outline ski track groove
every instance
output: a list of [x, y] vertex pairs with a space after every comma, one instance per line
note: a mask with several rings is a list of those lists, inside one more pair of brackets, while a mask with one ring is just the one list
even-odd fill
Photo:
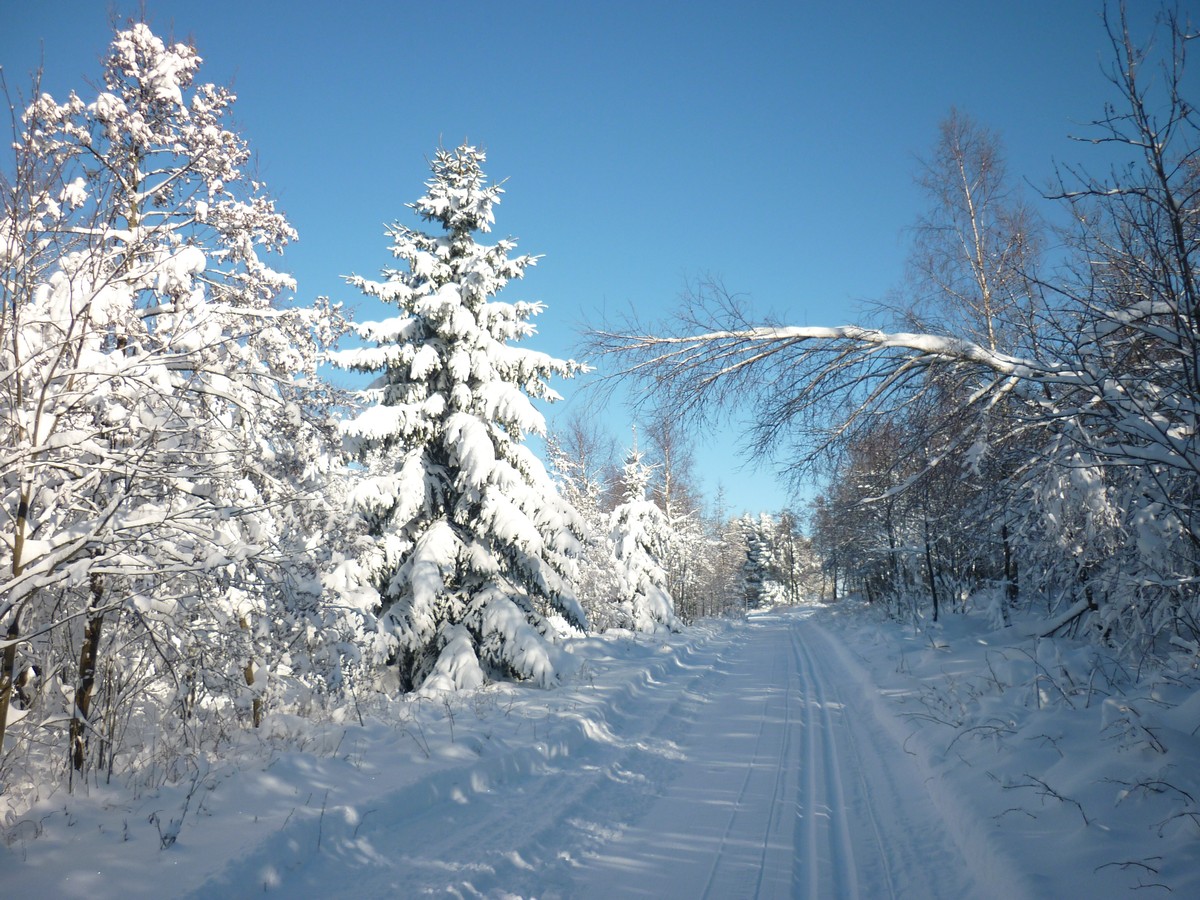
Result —
[[886, 848], [887, 846], [881, 828], [879, 815], [870, 799], [872, 795], [867, 783], [862, 762], [862, 755], [856, 738], [852, 729], [847, 729], [846, 734], [848, 738], [848, 752], [853, 755], [853, 768], [856, 773], [855, 786], [865, 800], [860, 805], [871, 828], [870, 837], [881, 865], [882, 878], [886, 889], [886, 896], [895, 900], [898, 896], [895, 881]]
[[[883, 719], [891, 714], [881, 709], [874, 684], [834, 637], [816, 622], [806, 622], [800, 631], [793, 625], [793, 641], [812, 666], [816, 684], [822, 698], [832, 696], [843, 720], [838, 730], [839, 768], [854, 771], [855, 778], [838, 780], [845, 801], [843, 822], [849, 827], [858, 821], [851, 840], [860, 849], [857, 870], [860, 883], [866, 875], [869, 888], [858, 890], [867, 897], [913, 897], [922, 900], [957, 900], [964, 897], [1021, 897], [1024, 893], [1016, 883], [982, 884], [972, 870], [982, 859], [968, 860], [929, 791], [925, 772], [903, 748], [892, 723]], [[976, 846], [975, 850], [987, 854], [988, 848]], [[1011, 871], [1001, 871], [1007, 883]]]
[[[810, 651], [794, 626], [789, 626], [790, 640], [800, 681], [805, 717], [803, 725], [807, 733], [808, 792], [806, 808], [801, 813], [810, 823], [804, 866], [808, 872], [807, 887], [809, 897], [857, 898], [859, 894], [854, 848], [847, 823], [849, 812], [846, 806], [835, 726], [828, 696]], [[824, 884], [821, 875], [823, 871], [820, 843], [828, 851], [829, 885]], [[822, 811], [825, 815], [823, 828], [818, 826]], [[838, 703], [840, 714], [843, 705]]]

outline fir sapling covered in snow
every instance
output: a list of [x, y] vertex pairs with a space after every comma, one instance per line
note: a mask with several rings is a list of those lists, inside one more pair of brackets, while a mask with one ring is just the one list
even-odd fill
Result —
[[389, 229], [393, 255], [407, 265], [404, 270], [386, 270], [380, 282], [352, 276], [349, 281], [368, 295], [399, 308], [399, 316], [358, 326], [359, 336], [375, 345], [341, 351], [332, 358], [338, 366], [379, 376], [362, 395], [370, 405], [342, 425], [348, 446], [366, 470], [351, 499], [370, 536], [359, 561], [378, 593], [379, 618], [404, 690], [472, 687], [489, 677], [514, 677], [549, 685], [561, 674], [562, 658], [549, 617], [555, 615], [582, 629], [586, 620], [572, 588], [582, 523], [576, 511], [561, 498], [540, 460], [524, 444], [528, 435], [544, 433], [544, 418], [531, 401], [558, 399], [547, 379], [575, 374], [582, 366], [513, 345], [536, 331], [530, 319], [542, 311], [541, 303], [498, 301], [494, 295], [536, 261], [530, 256], [511, 256], [515, 242], [478, 243], [477, 234], [489, 232], [502, 189], [485, 181], [483, 152], [467, 145], [435, 153], [427, 193], [411, 206], [424, 221], [439, 224], [444, 233], [432, 236], [398, 224]]
[[678, 630], [679, 624], [675, 616], [673, 600], [668, 588], [668, 577], [663, 565], [671, 544], [672, 531], [664, 513], [647, 495], [651, 470], [643, 461], [642, 453], [635, 448], [628, 454], [623, 471], [625, 493], [623, 501], [614, 509], [610, 517], [612, 538], [620, 571], [626, 586], [617, 608], [616, 625], [640, 632], [653, 632], [663, 628]]

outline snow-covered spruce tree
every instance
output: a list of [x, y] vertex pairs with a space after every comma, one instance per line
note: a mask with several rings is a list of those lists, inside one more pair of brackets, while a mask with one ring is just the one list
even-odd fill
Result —
[[115, 34], [95, 99], [38, 97], [22, 116], [13, 183], [4, 184], [3, 335], [0, 339], [0, 442], [6, 455], [0, 469], [0, 624], [9, 639], [0, 684], [0, 730], [15, 676], [39, 671], [41, 683], [27, 681], [19, 699], [47, 729], [67, 720], [74, 768], [95, 756], [111, 769], [121, 749], [121, 733], [154, 727], [163, 740], [198, 732], [170, 726], [201, 712], [243, 709], [258, 722], [269, 674], [312, 672], [312, 637], [330, 626], [330, 612], [321, 608], [312, 547], [324, 544], [318, 504], [324, 437], [314, 417], [325, 401], [314, 380], [319, 344], [312, 333], [313, 314], [273, 302], [294, 283], [263, 260], [295, 237], [259, 184], [242, 172], [251, 155], [244, 141], [227, 126], [235, 97], [213, 84], [193, 84], [201, 59], [190, 45], [166, 45], [141, 22]]
[[737, 521], [745, 546], [744, 558], [740, 570], [743, 593], [747, 607], [783, 604], [795, 605], [810, 587], [806, 582], [810, 580], [812, 563], [807, 542], [799, 532], [797, 518], [792, 512], [786, 510], [779, 514], [761, 513], [756, 517], [746, 514]]
[[540, 303], [497, 301], [493, 296], [536, 261], [531, 256], [511, 256], [515, 242], [478, 243], [476, 234], [489, 232], [502, 188], [485, 180], [483, 151], [467, 145], [435, 153], [427, 193], [411, 206], [424, 221], [440, 224], [445, 234], [429, 235], [398, 224], [389, 229], [393, 254], [408, 265], [406, 271], [385, 270], [383, 281], [348, 279], [367, 295], [399, 307], [399, 317], [358, 325], [359, 335], [376, 346], [341, 351], [333, 357], [338, 366], [379, 376], [363, 394], [373, 404], [342, 425], [350, 448], [368, 470], [352, 498], [371, 538], [360, 559], [377, 591], [380, 622], [403, 689], [476, 687], [488, 677], [514, 677], [548, 685], [559, 676], [562, 662], [550, 616], [557, 615], [578, 629], [587, 623], [571, 588], [581, 523], [577, 512], [561, 498], [543, 465], [524, 443], [528, 435], [544, 433], [544, 419], [530, 399], [557, 400], [547, 381], [552, 375], [571, 376], [583, 367], [513, 345], [536, 331], [530, 320], [544, 309]]
[[777, 567], [774, 560], [773, 549], [775, 537], [775, 524], [773, 518], [764, 512], [757, 518], [747, 514], [737, 520], [744, 536], [746, 547], [745, 557], [741, 569], [741, 578], [744, 603], [747, 609], [757, 608], [774, 602], [779, 591], [776, 576]]
[[617, 606], [616, 625], [633, 631], [652, 632], [665, 628], [676, 630], [679, 626], [674, 610], [674, 603], [668, 588], [668, 577], [663, 564], [672, 542], [671, 528], [664, 513], [647, 495], [652, 471], [644, 462], [641, 452], [635, 446], [628, 454], [623, 469], [624, 498], [611, 514], [610, 529], [620, 569], [628, 589]]

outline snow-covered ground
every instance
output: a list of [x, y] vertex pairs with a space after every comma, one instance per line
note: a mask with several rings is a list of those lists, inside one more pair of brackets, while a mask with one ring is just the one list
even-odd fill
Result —
[[195, 759], [171, 786], [100, 786], [49, 796], [5, 830], [0, 856], [4, 896], [19, 897], [413, 897], [1102, 897], [1144, 895], [1200, 896], [1200, 703], [1193, 688], [1175, 681], [1141, 685], [1134, 696], [1119, 695], [1116, 670], [1087, 675], [1084, 650], [987, 629], [981, 619], [951, 615], [940, 628], [917, 630], [874, 618], [853, 604], [760, 612], [743, 621], [707, 622], [662, 640], [613, 635], [575, 640], [578, 674], [560, 690], [494, 685], [473, 693], [346, 710], [342, 721], [321, 724], [275, 715], [261, 733], [242, 735], [217, 758]]

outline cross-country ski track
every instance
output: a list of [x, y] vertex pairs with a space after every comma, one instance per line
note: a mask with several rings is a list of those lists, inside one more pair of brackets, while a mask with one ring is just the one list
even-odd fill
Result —
[[[437, 769], [400, 788], [379, 790], [367, 803], [334, 806], [328, 796], [318, 818], [311, 809], [202, 884], [191, 896], [211, 898], [280, 892], [289, 896], [349, 897], [742, 898], [1024, 897], [1027, 889], [979, 835], [947, 826], [963, 818], [903, 744], [907, 728], [888, 710], [868, 676], [837, 638], [801, 612], [752, 615], [744, 627], [722, 631], [678, 656], [664, 649], [663, 661], [630, 680], [598, 679], [611, 694], [581, 686], [565, 693], [544, 692], [545, 718], [531, 718], [527, 742], [496, 750], [464, 738], [467, 761]], [[388, 773], [376, 772], [371, 779], [382, 788]]]

